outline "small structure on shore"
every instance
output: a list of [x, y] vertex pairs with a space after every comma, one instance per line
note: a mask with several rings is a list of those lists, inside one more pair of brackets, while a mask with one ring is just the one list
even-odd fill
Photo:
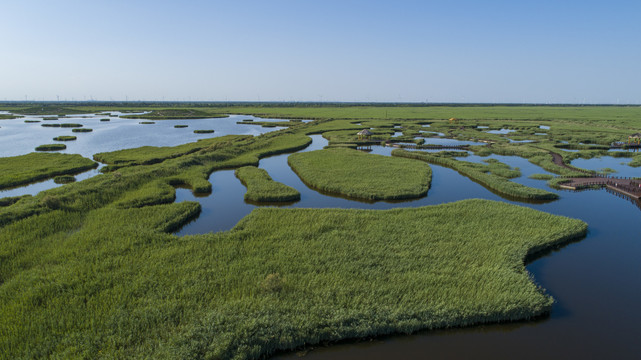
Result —
[[636, 133], [628, 136], [628, 144], [633, 144], [640, 145], [641, 143], [641, 133]]
[[450, 118], [449, 121], [451, 123], [458, 123], [458, 119], [456, 118]]
[[359, 140], [366, 139], [370, 139], [372, 134], [368, 129], [363, 129], [357, 133]]

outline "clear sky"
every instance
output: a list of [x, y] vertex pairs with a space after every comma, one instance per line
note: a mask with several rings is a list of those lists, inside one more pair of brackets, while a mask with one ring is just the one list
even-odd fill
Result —
[[3, 0], [0, 9], [0, 100], [48, 100], [97, 99], [101, 100], [338, 101], [602, 103], [641, 103], [641, 1], [542, 0], [476, 1], [396, 1], [270, 0], [250, 1], [78, 0]]

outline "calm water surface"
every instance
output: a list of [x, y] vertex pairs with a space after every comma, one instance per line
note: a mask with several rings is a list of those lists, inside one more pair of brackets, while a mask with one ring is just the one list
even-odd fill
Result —
[[[301, 194], [301, 200], [281, 207], [386, 209], [400, 207], [412, 207], [443, 203], [472, 198], [479, 198], [509, 202], [551, 213], [581, 219], [589, 224], [589, 233], [586, 238], [547, 255], [527, 265], [535, 280], [557, 300], [549, 317], [531, 322], [480, 326], [469, 328], [425, 332], [412, 335], [394, 336], [307, 349], [306, 359], [412, 359], [438, 358], [523, 359], [562, 358], [601, 359], [605, 358], [638, 359], [641, 352], [641, 289], [641, 238], [640, 234], [641, 211], [636, 203], [604, 191], [566, 192], [548, 188], [545, 181], [528, 179], [531, 174], [548, 172], [520, 157], [494, 155], [487, 157], [469, 156], [460, 160], [479, 162], [492, 157], [522, 171], [522, 176], [513, 180], [521, 184], [556, 192], [561, 196], [560, 200], [539, 204], [532, 204], [507, 200], [450, 169], [432, 165], [433, 174], [432, 187], [426, 197], [406, 202], [366, 202], [323, 194], [308, 187], [296, 176], [287, 164], [288, 153], [260, 160], [260, 167], [266, 169], [273, 179], [296, 188]], [[257, 206], [243, 202], [245, 188], [230, 170], [214, 172], [210, 177], [212, 193], [203, 197], [196, 197], [187, 189], [176, 189], [177, 201], [199, 201], [202, 206], [201, 216], [178, 231], [178, 235], [228, 230]], [[641, 176], [641, 170], [620, 164], [630, 159], [606, 157], [602, 159], [576, 159], [572, 164], [590, 169], [615, 168], [620, 176]], [[193, 120], [168, 122], [167, 134], [179, 138], [176, 143], [185, 143], [185, 139], [175, 135], [180, 129], [172, 129], [175, 123], [189, 124], [188, 133], [200, 126], [216, 129], [215, 137], [220, 135], [214, 124], [224, 119], [212, 119], [196, 126]], [[158, 129], [162, 135], [165, 120], [154, 125], [122, 124], [123, 129]], [[323, 148], [327, 141], [319, 135], [314, 135], [312, 145], [301, 151], [310, 151]], [[389, 156], [393, 148], [373, 145], [371, 153]], [[297, 353], [277, 354], [276, 359], [299, 359]], [[458, 144], [454, 139], [425, 139], [437, 143]], [[257, 126], [241, 125], [244, 131], [262, 130]], [[171, 141], [166, 139], [154, 144], [171, 145]], [[97, 119], [82, 119], [94, 125]], [[233, 122], [248, 118], [240, 115]], [[155, 137], [145, 130], [146, 136]]]
[[[273, 122], [285, 120], [279, 119], [268, 119], [245, 115], [233, 115], [226, 118], [193, 119], [183, 120], [156, 120], [154, 124], [140, 124], [141, 119], [126, 119], [118, 117], [125, 114], [118, 112], [110, 112], [110, 116], [103, 114], [79, 114], [53, 120], [43, 120], [43, 116], [26, 116], [22, 118], [9, 120], [0, 120], [0, 157], [18, 156], [33, 152], [36, 146], [44, 144], [63, 143], [68, 148], [57, 152], [81, 155], [91, 159], [96, 153], [113, 151], [142, 146], [174, 146], [203, 139], [231, 135], [257, 135], [282, 129], [284, 127], [275, 127], [269, 128], [256, 125], [236, 124], [243, 119]], [[61, 186], [51, 179], [16, 188], [0, 190], [0, 198], [29, 194], [34, 195], [41, 191]], [[71, 128], [43, 127], [42, 124], [62, 124], [65, 123], [82, 124], [84, 128], [92, 128], [93, 132], [83, 133], [74, 133]], [[75, 178], [79, 181], [99, 174], [97, 169], [78, 174]], [[59, 142], [52, 139], [62, 135], [75, 135], [78, 140]], [[193, 130], [212, 129], [216, 132], [209, 134], [194, 134]], [[187, 128], [173, 128], [179, 124], [189, 125]], [[25, 120], [41, 121], [38, 123], [25, 123]], [[111, 121], [100, 121], [107, 118]]]

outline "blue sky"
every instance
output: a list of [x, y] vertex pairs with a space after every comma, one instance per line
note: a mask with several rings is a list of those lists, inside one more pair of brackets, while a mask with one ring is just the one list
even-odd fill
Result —
[[0, 100], [45, 99], [155, 100], [346, 101], [597, 103], [641, 103], [641, 21], [641, 1], [308, 1], [145, 1], [68, 1], [4, 0], [0, 25]]

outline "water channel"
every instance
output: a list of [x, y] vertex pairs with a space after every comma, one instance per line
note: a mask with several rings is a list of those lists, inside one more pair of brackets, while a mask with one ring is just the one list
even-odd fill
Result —
[[[382, 209], [431, 205], [472, 198], [480, 198], [508, 202], [555, 214], [581, 219], [589, 224], [589, 232], [586, 238], [555, 251], [531, 263], [527, 267], [534, 279], [556, 299], [550, 316], [536, 321], [506, 324], [486, 325], [460, 329], [449, 329], [342, 343], [305, 349], [305, 359], [349, 359], [498, 358], [602, 358], [637, 359], [641, 351], [641, 274], [639, 262], [641, 258], [640, 211], [638, 204], [602, 190], [573, 192], [549, 189], [545, 181], [529, 179], [528, 175], [548, 172], [520, 157], [494, 155], [487, 157], [469, 156], [460, 160], [478, 162], [492, 157], [522, 171], [522, 176], [512, 180], [521, 184], [556, 192], [561, 196], [559, 200], [543, 203], [526, 203], [507, 200], [448, 168], [432, 165], [433, 175], [431, 189], [426, 197], [404, 202], [365, 202], [321, 193], [307, 187], [287, 165], [288, 153], [261, 159], [259, 166], [269, 172], [273, 179], [296, 188], [301, 194], [301, 201], [278, 206], [287, 207]], [[278, 129], [251, 125], [235, 125], [236, 121], [252, 117], [241, 116], [224, 119], [158, 121], [152, 125], [139, 125], [138, 121], [113, 118], [108, 124], [123, 126], [120, 132], [99, 131], [99, 117], [74, 119], [73, 122], [90, 122], [97, 135], [104, 134], [105, 138], [68, 148], [67, 152], [79, 153], [89, 157], [97, 152], [115, 150], [122, 144], [137, 146], [147, 145], [166, 146], [193, 141], [193, 129], [202, 128], [216, 129], [215, 137], [224, 133], [255, 134]], [[198, 201], [202, 206], [202, 214], [175, 234], [180, 235], [229, 230], [256, 206], [242, 200], [246, 189], [234, 175], [233, 169], [211, 173], [212, 193], [201, 197], [194, 196], [189, 189], [176, 189], [176, 201]], [[6, 146], [4, 130], [8, 120], [1, 121], [2, 156], [27, 153], [36, 146], [44, 143], [42, 136], [34, 140], [24, 134], [25, 119], [21, 119], [23, 136], [9, 135], [16, 146]], [[600, 159], [574, 160], [573, 165], [591, 169], [612, 168], [620, 171], [620, 176], [640, 176], [641, 171], [622, 164], [630, 159], [605, 157]], [[319, 135], [312, 135], [312, 145], [301, 151], [321, 150], [328, 142]], [[373, 145], [371, 153], [389, 156], [393, 148]], [[275, 359], [296, 359], [301, 353], [276, 354]], [[461, 144], [452, 139], [425, 139], [440, 144]], [[55, 129], [45, 136], [51, 138], [71, 129]], [[137, 135], [127, 139], [113, 139], [117, 132], [122, 136], [135, 131]], [[187, 132], [172, 128], [177, 123], [190, 125]], [[11, 190], [18, 194], [30, 186]], [[0, 197], [10, 196], [1, 191]], [[34, 127], [34, 132], [45, 131]]]

